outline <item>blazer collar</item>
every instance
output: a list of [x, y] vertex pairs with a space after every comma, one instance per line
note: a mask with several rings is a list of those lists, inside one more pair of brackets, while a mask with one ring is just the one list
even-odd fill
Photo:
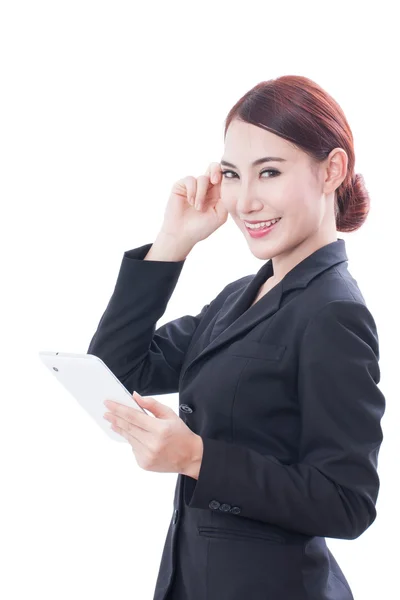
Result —
[[[327, 269], [337, 264], [348, 260], [345, 245], [345, 241], [338, 237], [337, 240], [326, 245], [318, 249], [299, 263], [291, 270], [290, 270], [282, 280], [283, 288], [283, 292], [300, 287], [306, 287], [311, 280]], [[271, 263], [270, 269], [272, 274], [272, 262], [270, 259], [267, 264]], [[257, 275], [261, 273], [265, 265], [259, 271]]]
[[[261, 321], [267, 319], [279, 310], [284, 293], [297, 288], [304, 288], [319, 274], [337, 264], [348, 260], [344, 239], [338, 239], [318, 249], [292, 268], [281, 281], [277, 284], [252, 306], [250, 306], [260, 287], [273, 273], [272, 260], [268, 260], [251, 279], [240, 288], [227, 296], [221, 308], [191, 349], [190, 354], [195, 356], [182, 370], [186, 370], [201, 358], [244, 335]], [[208, 336], [209, 342], [196, 356], [196, 352], [204, 343], [204, 336]]]

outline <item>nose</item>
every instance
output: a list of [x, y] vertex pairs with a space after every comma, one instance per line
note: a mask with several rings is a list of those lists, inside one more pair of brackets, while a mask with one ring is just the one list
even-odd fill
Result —
[[247, 215], [261, 210], [264, 204], [264, 201], [257, 197], [254, 192], [251, 191], [248, 185], [245, 189], [243, 186], [237, 196], [236, 203], [236, 212], [239, 214]]

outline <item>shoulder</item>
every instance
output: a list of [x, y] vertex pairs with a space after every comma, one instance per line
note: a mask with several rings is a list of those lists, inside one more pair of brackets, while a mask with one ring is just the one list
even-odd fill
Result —
[[339, 264], [315, 277], [305, 287], [290, 291], [282, 300], [278, 314], [274, 334], [291, 340], [298, 352], [306, 352], [324, 348], [325, 344], [340, 343], [347, 343], [355, 340], [356, 336], [360, 338], [372, 348], [375, 354], [379, 357], [377, 327], [373, 316], [357, 283], [344, 264]]
[[304, 329], [301, 341], [300, 352], [307, 356], [318, 355], [321, 361], [327, 356], [336, 357], [335, 361], [340, 354], [341, 359], [353, 360], [358, 356], [364, 355], [374, 360], [379, 360], [379, 339], [376, 324], [372, 314], [364, 302], [359, 302], [353, 299], [335, 299], [328, 302], [310, 317]]
[[341, 263], [322, 273], [311, 281], [305, 290], [305, 298], [312, 308], [314, 312], [332, 301], [345, 301], [366, 304], [365, 299], [360, 289], [356, 280], [349, 271], [345, 263]]
[[368, 316], [368, 319], [373, 321], [372, 316], [367, 307], [366, 300], [355, 279], [348, 270], [346, 263], [341, 263], [315, 277], [302, 291], [301, 295], [301, 301], [298, 306], [300, 313], [299, 318], [306, 325], [311, 321], [327, 319], [337, 317], [350, 318], [351, 316], [361, 318]]

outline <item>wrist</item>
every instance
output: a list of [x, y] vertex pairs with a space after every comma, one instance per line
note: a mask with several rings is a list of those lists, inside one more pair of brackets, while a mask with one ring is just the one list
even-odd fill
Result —
[[193, 444], [188, 463], [182, 472], [182, 474], [186, 475], [194, 479], [198, 479], [202, 460], [203, 456], [203, 441], [200, 435], [194, 434], [193, 440]]
[[174, 262], [184, 261], [194, 246], [186, 240], [165, 232], [161, 230], [157, 235], [148, 253], [145, 258], [149, 260], [154, 260]]

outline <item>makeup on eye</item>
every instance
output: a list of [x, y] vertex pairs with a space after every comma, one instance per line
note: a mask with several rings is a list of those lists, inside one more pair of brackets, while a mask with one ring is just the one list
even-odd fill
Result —
[[[274, 177], [280, 174], [280, 171], [279, 171], [275, 169], [266, 169], [262, 171], [261, 170], [260, 175], [261, 175], [267, 172], [272, 173], [268, 178], [273, 177]], [[228, 173], [231, 173], [236, 176], [238, 174], [231, 170], [222, 170], [221, 173], [222, 177], [223, 176]], [[225, 179], [234, 179], [234, 177], [228, 177]]]

